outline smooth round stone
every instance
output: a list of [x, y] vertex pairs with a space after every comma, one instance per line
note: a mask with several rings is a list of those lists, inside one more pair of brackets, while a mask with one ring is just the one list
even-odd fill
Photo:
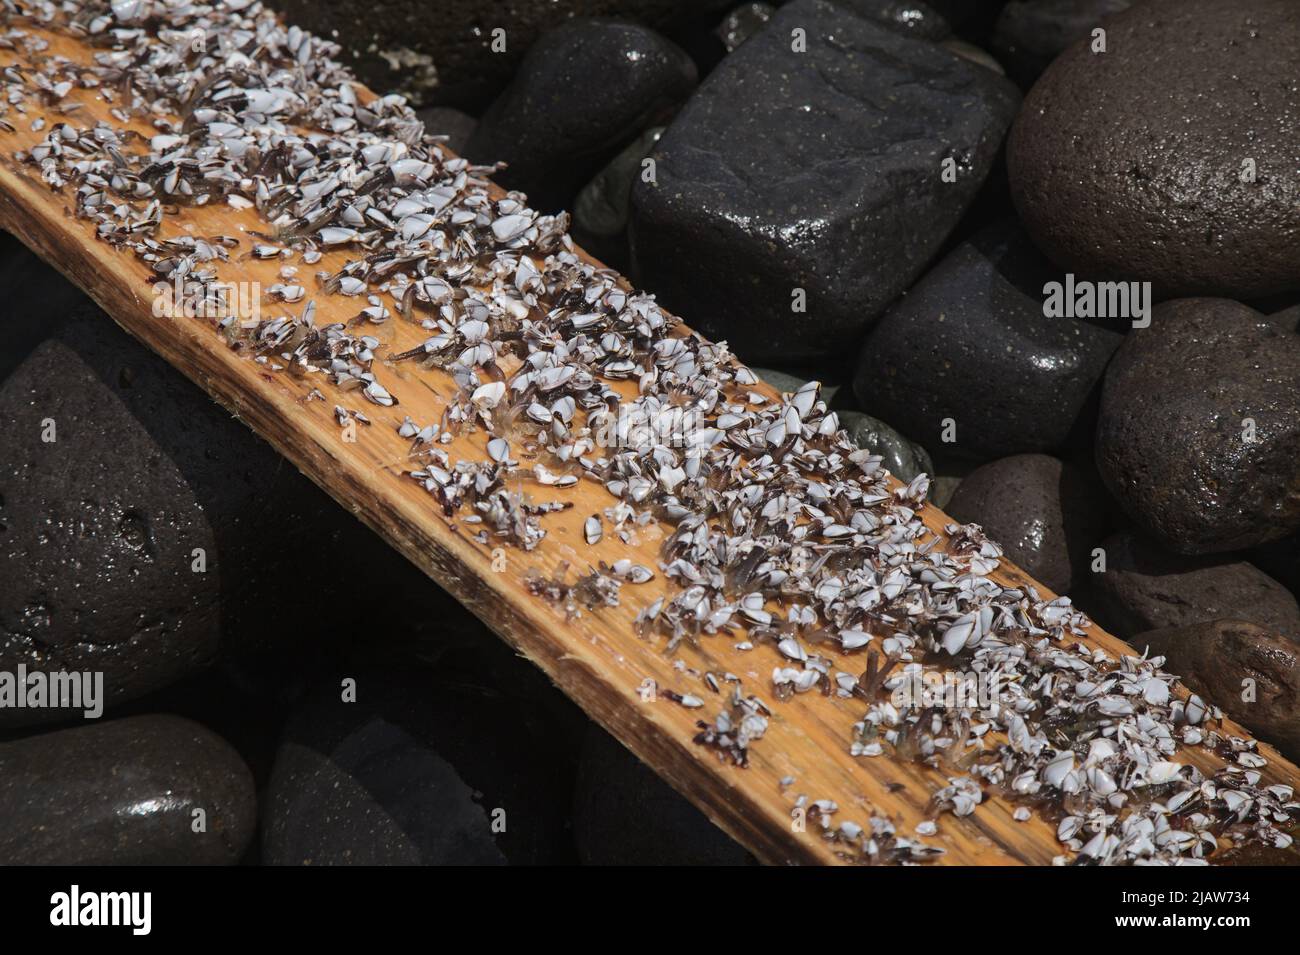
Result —
[[899, 480], [906, 483], [923, 473], [933, 476], [934, 466], [930, 456], [922, 446], [908, 440], [887, 424], [865, 413], [849, 410], [837, 412], [841, 425], [858, 446], [882, 457], [884, 466]]
[[1181, 299], [1156, 306], [1150, 327], [1131, 332], [1106, 372], [1097, 431], [1096, 458], [1101, 478], [1127, 511], [1161, 546], [1185, 555], [1242, 549], [1285, 537], [1300, 526], [1300, 338], [1243, 305], [1223, 299]]
[[[680, 111], [655, 149], [656, 177], [633, 185], [630, 237], [634, 279], [703, 334], [727, 342], [747, 361], [770, 364], [843, 362], [870, 323], [920, 274], [969, 206], [992, 167], [1019, 96], [1012, 83], [929, 42], [914, 39], [824, 0], [796, 0], [782, 7], [764, 28], [722, 61]], [[791, 49], [794, 30], [805, 31], [806, 51]]]
[[1300, 71], [1300, 17], [1292, 0], [1147, 0], [1106, 20], [1106, 53], [1093, 53], [1087, 41], [1071, 46], [1048, 69], [1028, 95], [1008, 141], [1007, 159], [1013, 198], [1029, 232], [1048, 256], [1069, 271], [1154, 283], [1158, 298], [1210, 294], [1245, 300], [1300, 288], [1300, 181], [1295, 129], [1300, 110], [1300, 84], [1279, 80]]
[[451, 105], [474, 113], [486, 106], [516, 75], [520, 62], [543, 33], [573, 18], [610, 16], [666, 30], [688, 20], [729, 6], [730, 0], [544, 0], [386, 0], [379, 9], [372, 0], [277, 0], [275, 5], [287, 21], [334, 39], [343, 47], [343, 57], [372, 89], [383, 92], [396, 88], [417, 104]]
[[853, 385], [859, 405], [934, 450], [984, 460], [1020, 453], [1053, 451], [1091, 430], [1097, 384], [1122, 337], [1119, 331], [1083, 320], [1045, 317], [1042, 288], [1054, 273], [1014, 223], [998, 223], [957, 247], [919, 281], [867, 334], [858, 361]]
[[621, 235], [626, 229], [629, 221], [631, 191], [634, 183], [643, 170], [643, 162], [663, 134], [664, 127], [656, 126], [646, 130], [603, 168], [579, 193], [574, 205], [573, 218], [575, 229], [582, 233], [605, 238]]
[[1072, 593], [1087, 573], [1092, 545], [1103, 534], [1109, 518], [1106, 500], [1080, 470], [1055, 458], [1037, 453], [1004, 458], [977, 468], [965, 477], [944, 509], [959, 522], [980, 524], [991, 539], [1002, 545], [1007, 558], [1058, 594]]
[[505, 161], [509, 166], [494, 177], [502, 186], [527, 193], [534, 207], [549, 211], [568, 206], [581, 185], [649, 125], [662, 125], [697, 84], [696, 65], [683, 50], [651, 29], [631, 23], [611, 20], [584, 19], [571, 21], [541, 36], [523, 61], [513, 81], [486, 112], [466, 147], [466, 156], [479, 163]]
[[454, 108], [433, 106], [418, 110], [417, 115], [424, 124], [427, 134], [438, 136], [445, 136], [448, 147], [457, 154], [463, 154], [479, 122], [475, 118]]
[[1278, 312], [1276, 312], [1269, 316], [1270, 320], [1287, 330], [1296, 333], [1300, 333], [1300, 305], [1296, 305]]
[[[538, 711], [484, 688], [440, 679], [409, 668], [345, 672], [317, 687], [289, 720], [266, 793], [262, 850], [267, 865], [413, 865], [542, 863], [564, 858], [563, 805], [568, 795], [568, 777]], [[342, 679], [356, 680], [356, 702], [344, 702]]]
[[830, 0], [836, 5], [859, 16], [865, 17], [902, 34], [925, 40], [941, 40], [951, 34], [951, 27], [947, 19], [932, 6], [919, 0]]
[[1239, 619], [1262, 626], [1300, 642], [1300, 608], [1295, 597], [1282, 585], [1249, 562], [1235, 558], [1187, 557], [1171, 554], [1128, 532], [1104, 540], [1105, 571], [1093, 577], [1093, 588], [1104, 618], [1121, 636], [1147, 630], [1196, 625], [1218, 619]]
[[604, 730], [593, 724], [584, 741], [574, 799], [573, 822], [580, 860], [587, 865], [641, 865], [652, 866], [745, 865], [753, 861], [751, 855]]
[[1030, 85], [1058, 55], [1073, 43], [1084, 38], [1091, 38], [1092, 31], [1102, 25], [1103, 18], [1128, 8], [1133, 0], [1011, 0], [1003, 9], [997, 21], [991, 44], [1007, 65], [1016, 81]]
[[251, 774], [236, 752], [221, 739], [197, 723], [167, 715], [148, 715], [94, 723], [0, 743], [0, 865], [145, 865], [234, 864], [243, 856], [256, 828], [256, 798]]
[[[1165, 670], [1180, 676], [1186, 685], [1265, 741], [1273, 744], [1292, 762], [1300, 758], [1300, 645], [1268, 629], [1245, 621], [1217, 620], [1184, 627], [1148, 631], [1137, 635], [1131, 642], [1138, 649], [1150, 648], [1151, 653], [1166, 656]], [[1254, 699], [1242, 699], [1252, 691]]]

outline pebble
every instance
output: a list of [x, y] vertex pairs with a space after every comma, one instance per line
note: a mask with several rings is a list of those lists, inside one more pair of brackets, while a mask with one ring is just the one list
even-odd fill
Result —
[[744, 865], [753, 861], [748, 852], [708, 820], [704, 814], [661, 779], [615, 739], [593, 723], [584, 741], [575, 793], [573, 816], [575, 835], [581, 862], [590, 865], [678, 866], [689, 865]]
[[899, 481], [907, 483], [920, 474], [934, 474], [934, 465], [930, 456], [922, 446], [906, 439], [887, 424], [865, 413], [849, 410], [837, 412], [841, 425], [848, 433], [851, 440], [860, 447], [882, 456], [883, 464]]
[[951, 27], [947, 19], [931, 5], [919, 0], [832, 0], [838, 7], [875, 21], [899, 33], [923, 40], [941, 40], [950, 35]]
[[516, 0], [429, 0], [403, 5], [399, 13], [389, 10], [379, 12], [372, 0], [279, 0], [277, 6], [287, 21], [342, 43], [348, 62], [371, 88], [381, 92], [396, 88], [415, 104], [449, 105], [475, 113], [485, 107], [515, 76], [521, 61], [544, 32], [575, 17], [614, 16], [650, 27], [668, 29], [705, 13], [726, 9], [729, 0], [551, 0], [521, 3]]
[[1300, 609], [1292, 592], [1251, 563], [1236, 557], [1185, 557], [1171, 554], [1136, 535], [1126, 532], [1107, 538], [1101, 545], [1105, 555], [1105, 571], [1092, 579], [1100, 617], [1121, 636], [1147, 630], [1192, 626], [1219, 619], [1236, 619], [1251, 622], [1300, 642]]
[[1132, 641], [1137, 648], [1167, 657], [1166, 670], [1179, 675], [1187, 686], [1206, 699], [1210, 700], [1264, 741], [1273, 743], [1290, 761], [1300, 760], [1300, 644], [1267, 628], [1239, 620], [1216, 620], [1183, 627], [1154, 630], [1139, 634]]
[[1137, 523], [1163, 547], [1186, 555], [1243, 549], [1285, 537], [1300, 526], [1300, 339], [1244, 305], [1223, 299], [1180, 299], [1156, 306], [1150, 327], [1131, 332], [1106, 372], [1096, 439], [1096, 461], [1103, 481]]
[[257, 811], [253, 779], [247, 767], [227, 743], [197, 723], [167, 715], [144, 715], [102, 722], [0, 742], [0, 865], [145, 865], [234, 864], [240, 860], [255, 834]]
[[417, 115], [425, 125], [426, 131], [432, 135], [447, 136], [446, 143], [454, 153], [463, 154], [478, 124], [478, 120], [471, 116], [452, 107], [431, 106], [418, 110]]
[[1243, 300], [1300, 289], [1300, 177], [1296, 177], [1295, 118], [1300, 112], [1300, 85], [1278, 80], [1297, 73], [1300, 25], [1292, 0], [1148, 0], [1107, 20], [1106, 53], [1093, 53], [1088, 42], [1071, 47], [1052, 64], [1028, 95], [1007, 144], [1007, 160], [1013, 198], [1027, 228], [1046, 254], [1067, 270], [1154, 283], [1157, 298], [1212, 294]]
[[754, 2], [743, 4], [730, 11], [717, 26], [715, 32], [728, 53], [732, 52], [764, 26], [776, 11], [776, 7], [769, 3]]
[[466, 156], [479, 163], [505, 161], [509, 166], [495, 177], [502, 186], [528, 193], [532, 207], [547, 211], [571, 206], [574, 194], [589, 178], [648, 126], [662, 125], [697, 84], [696, 66], [685, 52], [648, 27], [612, 20], [573, 19], [538, 38], [509, 86], [486, 112], [467, 145]]
[[1028, 87], [1060, 53], [1073, 43], [1084, 38], [1091, 38], [1092, 30], [1100, 26], [1104, 17], [1128, 8], [1133, 0], [1010, 0], [999, 15], [991, 41], [992, 48], [1000, 55], [1016, 81]]
[[[634, 184], [631, 232], [634, 277], [707, 337], [728, 341], [739, 354], [756, 363], [840, 360], [870, 322], [921, 272], [968, 206], [992, 165], [1019, 98], [1011, 83], [933, 44], [906, 37], [824, 0], [796, 0], [780, 9], [765, 28], [720, 63], [671, 124], [655, 150], [656, 180]], [[807, 52], [794, 52], [795, 30], [806, 31]], [[943, 181], [944, 160], [949, 159], [954, 182]]]
[[1104, 532], [1108, 513], [1104, 496], [1080, 469], [1044, 454], [1013, 455], [981, 466], [965, 477], [944, 509], [959, 522], [980, 524], [989, 538], [1001, 545], [1007, 558], [1058, 594], [1073, 594], [1079, 583], [1087, 578], [1092, 545]]
[[[409, 667], [347, 672], [317, 686], [289, 720], [267, 788], [262, 850], [265, 863], [275, 865], [365, 865], [528, 864], [560, 861], [566, 842], [561, 808], [567, 791], [566, 776], [533, 710], [486, 687], [430, 678]], [[344, 702], [343, 679], [355, 679], [355, 702]]]
[[1052, 273], [1022, 231], [1010, 224], [999, 222], [953, 250], [901, 299], [866, 336], [853, 383], [859, 406], [887, 420], [928, 447], [984, 461], [1019, 453], [1052, 451], [1090, 432], [1095, 411], [1095, 391], [1111, 356], [1123, 338], [1117, 330], [1070, 318], [1046, 318], [1041, 289]]

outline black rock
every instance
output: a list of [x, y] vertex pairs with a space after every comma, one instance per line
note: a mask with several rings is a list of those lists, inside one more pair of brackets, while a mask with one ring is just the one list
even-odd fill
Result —
[[1180, 299], [1156, 307], [1150, 327], [1131, 332], [1105, 375], [1096, 440], [1097, 467], [1105, 483], [1128, 513], [1162, 546], [1181, 554], [1220, 552], [1250, 547], [1285, 537], [1300, 526], [1300, 338], [1244, 305], [1223, 299]]
[[593, 723], [584, 743], [575, 796], [573, 818], [580, 861], [589, 865], [747, 865], [753, 860], [750, 854], [605, 731]]
[[[793, 363], [842, 356], [871, 321], [913, 280], [952, 229], [989, 171], [1018, 98], [1010, 82], [933, 44], [906, 37], [824, 0], [796, 0], [779, 11], [764, 29], [723, 61], [688, 102], [655, 148], [656, 180], [634, 185], [631, 236], [635, 277], [696, 328], [715, 339], [727, 339], [745, 360]], [[944, 182], [945, 167], [957, 181]], [[794, 51], [805, 36], [806, 52]]]
[[1296, 305], [1270, 315], [1270, 320], [1289, 331], [1293, 332], [1300, 333], [1300, 305]]
[[944, 510], [960, 522], [981, 524], [990, 538], [1001, 544], [1008, 559], [1059, 594], [1073, 593], [1078, 583], [1087, 578], [1091, 549], [1104, 533], [1109, 518], [1105, 496], [1077, 469], [1053, 457], [1037, 454], [1011, 456], [979, 467], [964, 478]]
[[1095, 408], [1094, 393], [1112, 353], [1123, 339], [1119, 333], [1085, 321], [1044, 316], [1042, 287], [1051, 270], [1020, 230], [1000, 223], [956, 248], [935, 267], [866, 335], [853, 384], [860, 404], [930, 448], [982, 459], [1061, 448], [1070, 437], [1090, 432]]
[[1099, 615], [1120, 635], [1126, 637], [1140, 631], [1197, 625], [1220, 619], [1237, 619], [1260, 625], [1300, 642], [1300, 609], [1295, 598], [1287, 589], [1252, 564], [1239, 558], [1187, 557], [1170, 554], [1132, 533], [1121, 533], [1100, 544], [1105, 553], [1105, 572], [1096, 574], [1093, 581]]
[[241, 858], [255, 831], [257, 811], [252, 778], [245, 764], [223, 740], [191, 721], [163, 714], [113, 720], [0, 742], [0, 865], [140, 865], [233, 864]]
[[417, 110], [417, 116], [425, 123], [426, 132], [432, 135], [445, 136], [447, 144], [456, 154], [463, 154], [478, 124], [475, 118], [454, 108], [434, 106]]
[[575, 17], [613, 16], [657, 28], [668, 28], [706, 12], [724, 10], [731, 0], [547, 0], [543, 2], [512, 0], [388, 0], [380, 6], [368, 0], [273, 0], [272, 5], [286, 14], [286, 20], [341, 44], [344, 58], [368, 85], [381, 92], [396, 88], [420, 104], [450, 105], [476, 113], [510, 82], [525, 55], [540, 35]]
[[923, 447], [908, 440], [887, 424], [865, 413], [849, 410], [837, 412], [841, 425], [858, 446], [882, 457], [884, 466], [900, 481], [909, 482], [921, 473], [933, 476], [934, 466], [929, 455]]
[[[537, 863], [563, 861], [563, 809], [571, 781], [536, 710], [485, 688], [438, 679], [408, 668], [401, 670], [355, 671], [320, 686], [291, 719], [279, 751], [266, 797], [262, 852], [265, 863], [283, 865], [464, 864]], [[355, 679], [355, 702], [343, 702], [343, 679]]]
[[875, 21], [897, 32], [920, 39], [931, 40], [942, 40], [951, 33], [951, 27], [947, 19], [932, 6], [920, 0], [830, 0], [835, 4], [858, 15]]
[[1090, 38], [1093, 30], [1102, 24], [1103, 18], [1128, 8], [1133, 0], [1011, 0], [1003, 9], [998, 19], [991, 43], [992, 47], [1002, 58], [1014, 79], [1025, 85], [1031, 84], [1056, 57], [1071, 44], [1086, 37]]
[[505, 187], [526, 192], [534, 206], [551, 212], [570, 204], [574, 193], [588, 178], [647, 126], [663, 124], [697, 84], [695, 64], [680, 48], [647, 27], [619, 21], [583, 19], [570, 22], [541, 36], [527, 55], [509, 88], [491, 105], [467, 145], [466, 156], [478, 162], [506, 161], [510, 166], [495, 177]]
[[1300, 644], [1256, 624], [1234, 620], [1219, 620], [1189, 626], [1150, 631], [1135, 636], [1133, 646], [1167, 657], [1165, 669], [1181, 677], [1187, 686], [1282, 752], [1290, 760], [1300, 759]]
[[728, 53], [732, 52], [764, 26], [776, 11], [776, 7], [772, 4], [760, 2], [752, 2], [743, 4], [730, 11], [718, 25], [715, 32]]
[[[320, 553], [348, 554], [347, 582], [360, 593], [399, 594], [408, 588], [437, 588], [174, 369], [130, 337], [54, 272], [5, 237], [0, 280], [8, 333], [0, 352], [0, 669], [102, 671], [109, 706], [141, 696], [206, 667], [221, 654], [251, 653], [288, 642], [323, 639], [324, 631], [384, 622], [363, 600], [337, 598], [338, 565], [320, 561]], [[0, 710], [0, 727], [76, 716], [63, 710]]]
[[1300, 17], [1292, 0], [1147, 0], [1107, 20], [1106, 53], [1093, 53], [1089, 43], [1078, 43], [1059, 56], [1029, 93], [1008, 142], [1007, 158], [1013, 197], [1028, 230], [1047, 255], [1072, 272], [1153, 282], [1159, 298], [1211, 294], [1246, 300], [1300, 288], [1300, 180], [1296, 171], [1294, 120], [1300, 112], [1300, 84], [1277, 81], [1300, 69]]
[[631, 193], [634, 181], [645, 172], [644, 162], [663, 133], [665, 127], [655, 126], [646, 130], [601, 169], [579, 193], [573, 205], [572, 234], [586, 251], [596, 256], [606, 264], [623, 271], [628, 267], [627, 229], [630, 213]]

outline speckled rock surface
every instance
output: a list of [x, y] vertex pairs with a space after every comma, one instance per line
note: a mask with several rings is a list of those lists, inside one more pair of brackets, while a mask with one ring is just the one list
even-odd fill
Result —
[[[729, 0], [463, 0], [297, 0], [272, 0], [272, 6], [285, 12], [288, 20], [341, 43], [348, 61], [366, 83], [380, 92], [396, 88], [418, 103], [450, 105], [475, 111], [484, 107], [509, 82], [521, 60], [540, 34], [574, 17], [603, 16], [625, 18], [654, 27], [667, 27], [699, 14], [727, 8]], [[495, 52], [492, 47], [495, 30], [504, 30], [505, 51]]]
[[512, 82], [487, 111], [467, 144], [466, 155], [475, 162], [505, 161], [509, 166], [495, 177], [502, 186], [527, 193], [533, 206], [549, 212], [568, 207], [580, 186], [645, 128], [666, 121], [697, 83], [696, 67], [686, 53], [655, 31], [636, 24], [604, 19], [576, 19], [542, 35], [526, 56]]
[[1101, 492], [1076, 468], [1048, 455], [1032, 454], [1004, 458], [979, 467], [964, 478], [944, 510], [960, 522], [981, 524], [990, 538], [1001, 544], [1007, 557], [1058, 594], [1069, 594], [1088, 576], [1090, 551], [1106, 530], [1106, 504]]
[[1242, 621], [1220, 620], [1186, 627], [1148, 631], [1133, 638], [1133, 645], [1167, 657], [1166, 670], [1180, 676], [1190, 688], [1215, 704], [1262, 739], [1278, 747], [1292, 762], [1300, 758], [1300, 645], [1264, 627]]
[[707, 817], [600, 727], [593, 725], [585, 738], [576, 787], [574, 807], [574, 828], [580, 859], [588, 865], [743, 865], [753, 861], [748, 852], [713, 824]]
[[1159, 296], [1217, 295], [1245, 299], [1300, 288], [1300, 177], [1294, 175], [1300, 156], [1295, 130], [1300, 118], [1300, 86], [1280, 80], [1300, 71], [1300, 17], [1292, 0], [1148, 0], [1108, 20], [1107, 53], [1094, 55], [1085, 43], [1074, 46], [1053, 63], [1027, 97], [1008, 142], [1007, 157], [1013, 197], [1027, 228], [1046, 253], [1066, 269], [1154, 282]]
[[[794, 0], [711, 74], [669, 127], [655, 151], [657, 181], [634, 185], [632, 231], [633, 277], [705, 335], [726, 340], [749, 361], [787, 363], [830, 358], [841, 361], [869, 323], [915, 278], [954, 226], [991, 167], [1019, 97], [1010, 82], [935, 45], [901, 35], [823, 0]], [[806, 30], [807, 52], [793, 52], [792, 30]], [[942, 181], [944, 158], [952, 159], [956, 182]]]
[[233, 864], [241, 858], [256, 828], [256, 800], [251, 773], [227, 743], [196, 723], [167, 715], [148, 715], [95, 723], [0, 743], [0, 865], [142, 865]]
[[1281, 584], [1250, 563], [1237, 558], [1185, 557], [1171, 554], [1130, 533], [1120, 533], [1102, 542], [1107, 570], [1094, 576], [1093, 584], [1104, 621], [1124, 638], [1140, 631], [1188, 626], [1220, 619], [1237, 619], [1260, 625], [1300, 642], [1300, 608], [1295, 597]]
[[[551, 861], [565, 838], [561, 808], [569, 789], [548, 755], [551, 749], [529, 709], [489, 690], [431, 679], [412, 669], [352, 672], [318, 687], [291, 718], [279, 750], [266, 797], [262, 850], [265, 863], [277, 865], [380, 865], [533, 863]], [[356, 702], [343, 702], [342, 677], [356, 680]]]
[[1044, 315], [1042, 287], [1053, 274], [1021, 230], [1009, 224], [996, 224], [955, 249], [910, 290], [865, 337], [853, 387], [861, 407], [891, 423], [929, 448], [985, 460], [1017, 453], [1050, 451], [1091, 430], [1096, 386], [1122, 337], [1116, 329], [1069, 318], [1049, 318]]
[[[1254, 546], [1290, 535], [1300, 523], [1300, 338], [1246, 306], [1223, 299], [1183, 299], [1161, 304], [1153, 313], [1151, 327], [1132, 331], [1108, 368], [1104, 384], [1097, 432], [1096, 461], [1104, 482], [1132, 517], [1165, 548], [1184, 554], [1219, 552]], [[1249, 439], [1247, 418], [1254, 426]]]

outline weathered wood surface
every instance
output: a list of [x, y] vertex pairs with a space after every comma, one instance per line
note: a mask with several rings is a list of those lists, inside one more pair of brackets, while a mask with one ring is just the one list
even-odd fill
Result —
[[[637, 612], [673, 586], [660, 575], [647, 585], [623, 587], [621, 604], [566, 620], [564, 612], [527, 593], [523, 580], [531, 568], [551, 575], [563, 561], [576, 568], [629, 556], [653, 569], [664, 529], [648, 526], [631, 547], [609, 535], [593, 548], [583, 541], [582, 521], [616, 502], [604, 489], [587, 480], [570, 489], [539, 488], [529, 475], [516, 477], [517, 488], [542, 500], [571, 499], [572, 509], [543, 518], [546, 539], [535, 551], [504, 550], [504, 569], [493, 570], [493, 553], [439, 513], [431, 497], [409, 476], [408, 442], [395, 431], [406, 414], [422, 424], [438, 421], [455, 384], [442, 372], [376, 360], [375, 372], [401, 404], [387, 409], [360, 401], [356, 393], [341, 394], [320, 376], [297, 377], [273, 371], [230, 349], [206, 320], [153, 315], [152, 273], [132, 256], [95, 239], [90, 226], [71, 215], [71, 196], [53, 192], [12, 155], [44, 136], [22, 124], [14, 133], [0, 133], [0, 223], [91, 295], [121, 326], [177, 367], [544, 671], [561, 689], [741, 843], [768, 863], [827, 863], [841, 861], [813, 824], [803, 833], [790, 824], [795, 795], [838, 802], [838, 818], [865, 822], [873, 811], [889, 817], [905, 835], [930, 814], [930, 795], [948, 781], [939, 770], [889, 757], [853, 758], [847, 750], [852, 725], [865, 709], [861, 702], [809, 693], [785, 703], [773, 702], [769, 675], [778, 658], [769, 646], [742, 653], [724, 635], [681, 647], [676, 656], [698, 671], [733, 672], [775, 711], [769, 731], [752, 749], [748, 769], [721, 762], [715, 752], [692, 743], [697, 719], [711, 719], [723, 703], [663, 652], [664, 638], [640, 639], [631, 625]], [[946, 850], [942, 864], [1046, 864], [1062, 851], [1051, 823], [1040, 817], [1016, 823], [1012, 805], [993, 796], [968, 817], [943, 816], [938, 835], [925, 840]], [[266, 228], [255, 212], [222, 206], [191, 209], [165, 219], [162, 234], [241, 236], [241, 245], [218, 270], [222, 282], [275, 284], [280, 262], [252, 259], [250, 232]], [[393, 355], [415, 346], [427, 336], [418, 326], [395, 319], [370, 330]], [[356, 313], [356, 302], [317, 294], [317, 322], [346, 321]], [[357, 441], [345, 442], [332, 410], [335, 404], [364, 411], [374, 426], [357, 428]], [[648, 678], [660, 688], [703, 697], [705, 709], [688, 709], [661, 696], [644, 702], [638, 690]], [[459, 436], [447, 449], [452, 459], [483, 460], [485, 434]], [[108, 117], [107, 106], [91, 91], [77, 90], [68, 98], [85, 104], [76, 121]], [[1269, 779], [1296, 782], [1300, 772], [1265, 745]], [[311, 296], [313, 269], [336, 271], [348, 258], [336, 251], [299, 273]], [[54, 36], [53, 51], [89, 63], [89, 50], [69, 38]], [[1112, 653], [1133, 653], [1122, 641], [1096, 628], [1089, 639]], [[1028, 577], [1006, 562], [996, 576], [1003, 583], [1022, 583]], [[949, 518], [927, 505], [925, 523], [939, 535]], [[1189, 757], [1212, 769], [1214, 757], [1200, 750]], [[321, 554], [345, 572], [347, 554]], [[17, 60], [15, 51], [0, 51], [4, 64]], [[788, 775], [797, 781], [784, 791], [778, 782]], [[858, 672], [860, 656], [841, 668]], [[326, 400], [305, 400], [318, 387]]]

